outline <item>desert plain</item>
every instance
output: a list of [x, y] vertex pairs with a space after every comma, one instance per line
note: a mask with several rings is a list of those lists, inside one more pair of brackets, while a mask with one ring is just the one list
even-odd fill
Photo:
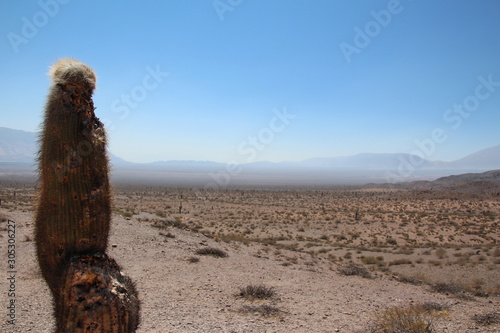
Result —
[[[123, 272], [135, 281], [141, 300], [141, 322], [138, 332], [397, 332], [401, 317], [416, 328], [426, 326], [429, 332], [500, 332], [500, 195], [494, 191], [401, 188], [375, 185], [353, 186], [232, 186], [216, 191], [205, 191], [194, 185], [170, 185], [159, 182], [152, 184], [113, 184], [113, 222], [107, 253], [118, 261]], [[33, 232], [36, 203], [36, 182], [2, 180], [0, 188], [0, 250], [2, 254], [2, 277], [0, 281], [2, 316], [0, 332], [53, 332], [54, 326], [50, 293], [41, 276], [36, 259]], [[7, 264], [8, 225], [15, 223], [15, 324], [9, 323], [8, 311], [10, 282]]]

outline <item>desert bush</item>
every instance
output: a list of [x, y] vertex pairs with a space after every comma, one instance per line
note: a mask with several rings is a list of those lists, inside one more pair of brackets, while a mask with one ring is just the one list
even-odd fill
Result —
[[267, 305], [262, 305], [254, 306], [248, 305], [244, 305], [240, 308], [239, 312], [242, 313], [257, 313], [265, 317], [274, 316], [278, 316], [284, 313], [283, 312], [283, 311], [276, 307], [271, 305]]
[[176, 236], [170, 232], [165, 233], [161, 232], [159, 234], [167, 238], [175, 238]]
[[185, 259], [185, 261], [188, 261], [190, 263], [196, 263], [200, 261], [200, 259], [198, 257], [192, 256]]
[[396, 239], [392, 238], [389, 238], [386, 240], [387, 244], [392, 245], [396, 245], [398, 244]]
[[443, 263], [439, 260], [437, 260], [429, 259], [428, 262], [429, 265], [436, 266], [442, 266]]
[[446, 311], [450, 308], [449, 305], [435, 302], [426, 302], [421, 304], [421, 306], [427, 311]]
[[220, 258], [227, 257], [227, 253], [224, 251], [217, 248], [209, 247], [204, 247], [206, 248], [201, 248], [197, 250], [196, 249], [196, 254], [201, 255], [209, 255]]
[[404, 247], [403, 248], [396, 250], [398, 251], [393, 251], [394, 254], [399, 254], [410, 255], [414, 253], [414, 250], [412, 248]]
[[496, 312], [491, 312], [493, 313], [489, 313], [478, 315], [474, 315], [472, 319], [478, 324], [483, 326], [487, 326], [495, 324], [500, 324], [500, 313]]
[[155, 227], [161, 229], [165, 229], [169, 227], [172, 227], [180, 229], [189, 229], [189, 228], [186, 224], [182, 223], [180, 219], [176, 217], [177, 218], [172, 218], [170, 217], [165, 220], [154, 220], [153, 227]]
[[418, 277], [412, 277], [400, 275], [400, 276], [396, 277], [399, 282], [411, 284], [416, 285], [422, 285], [424, 282], [425, 277], [420, 278]]
[[218, 240], [219, 240], [223, 241], [227, 243], [234, 242], [239, 242], [247, 245], [252, 241], [250, 238], [246, 238], [246, 237], [240, 234], [232, 233], [225, 234], [219, 233], [216, 238]]
[[390, 307], [379, 313], [370, 327], [369, 332], [400, 333], [427, 333], [434, 332], [433, 325], [436, 319], [439, 318], [439, 314], [432, 310], [428, 310], [422, 305], [412, 305], [407, 307], [400, 307], [398, 306]]
[[157, 210], [155, 213], [157, 216], [162, 218], [166, 217], [165, 212], [162, 210]]
[[274, 287], [268, 287], [264, 285], [260, 284], [258, 285], [249, 285], [243, 288], [240, 288], [240, 292], [239, 292], [238, 296], [249, 299], [268, 299], [273, 297], [276, 295], [276, 291]]
[[441, 248], [440, 248], [435, 251], [435, 255], [439, 258], [442, 259], [446, 256], [447, 252], [445, 249]]
[[377, 257], [371, 256], [367, 256], [369, 257], [362, 257], [361, 260], [364, 264], [371, 265], [377, 265], [381, 266], [385, 265], [384, 259], [385, 258], [381, 256]]
[[412, 261], [408, 259], [397, 259], [395, 260], [390, 262], [389, 264], [390, 266], [395, 265], [401, 265], [412, 264]]
[[433, 285], [432, 286], [432, 290], [440, 293], [447, 294], [452, 294], [454, 295], [465, 292], [465, 288], [457, 284], [453, 283], [448, 283], [445, 282], [441, 283], [437, 283]]
[[132, 211], [120, 211], [119, 214], [121, 214], [123, 217], [127, 218], [131, 218], [134, 214], [134, 212]]
[[372, 277], [369, 271], [362, 267], [354, 265], [346, 265], [339, 268], [338, 272], [343, 275], [350, 276], [357, 275], [355, 276], [360, 276], [364, 278], [372, 278]]

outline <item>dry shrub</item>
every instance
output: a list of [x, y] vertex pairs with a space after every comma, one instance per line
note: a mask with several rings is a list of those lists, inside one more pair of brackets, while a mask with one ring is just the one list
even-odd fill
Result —
[[254, 306], [248, 305], [244, 305], [240, 308], [239, 312], [242, 313], [257, 313], [265, 317], [274, 316], [278, 316], [284, 313], [283, 312], [283, 311], [276, 307], [271, 305], [262, 305]]
[[465, 289], [461, 286], [457, 284], [453, 283], [448, 283], [444, 282], [442, 283], [437, 283], [433, 285], [432, 286], [432, 290], [440, 293], [447, 294], [452, 294], [454, 295], [465, 292]]
[[412, 305], [405, 307], [396, 306], [390, 307], [379, 313], [370, 328], [369, 332], [386, 333], [427, 333], [434, 332], [433, 325], [436, 320], [446, 314], [446, 311], [435, 309], [436, 305], [433, 303], [427, 303], [419, 305]]
[[266, 287], [265, 285], [259, 284], [261, 285], [249, 285], [244, 288], [240, 288], [240, 292], [239, 292], [238, 296], [243, 297], [249, 299], [267, 299], [271, 298], [276, 295], [276, 290], [272, 287]]
[[176, 236], [170, 232], [165, 233], [161, 232], [159, 232], [159, 234], [167, 238], [175, 238]]
[[197, 250], [196, 249], [196, 254], [201, 255], [210, 255], [215, 257], [222, 258], [227, 257], [227, 253], [224, 251], [217, 248], [209, 247], [204, 247], [206, 248], [201, 248]]
[[441, 248], [440, 248], [435, 251], [435, 255], [439, 258], [442, 259], [447, 255], [447, 251], [445, 249]]
[[421, 304], [421, 305], [425, 310], [430, 311], [447, 311], [450, 307], [449, 305], [430, 301], [431, 302], [426, 302]]
[[169, 227], [173, 227], [179, 229], [189, 230], [189, 228], [186, 224], [182, 223], [180, 219], [178, 217], [172, 218], [173, 217], [169, 217], [165, 220], [153, 220], [153, 225], [151, 226], [161, 229], [161, 230], [166, 229]]
[[491, 312], [493, 313], [489, 313], [478, 315], [474, 315], [472, 319], [478, 324], [483, 326], [487, 326], [495, 324], [500, 324], [500, 313], [496, 312]]
[[417, 277], [411, 277], [401, 275], [396, 277], [397, 280], [402, 283], [406, 283], [416, 285], [422, 285], [424, 282], [424, 280]]
[[364, 264], [369, 265], [374, 265], [383, 266], [386, 264], [384, 260], [384, 257], [380, 256], [376, 257], [372, 256], [368, 256], [366, 257], [362, 257], [361, 260]]
[[404, 259], [397, 259], [389, 263], [389, 266], [396, 265], [411, 265], [412, 263], [412, 261], [408, 259], [402, 258]]
[[360, 276], [364, 278], [372, 278], [372, 277], [369, 271], [364, 268], [359, 266], [353, 265], [347, 265], [341, 267], [338, 272], [343, 275], [350, 276], [357, 275], [355, 276]]

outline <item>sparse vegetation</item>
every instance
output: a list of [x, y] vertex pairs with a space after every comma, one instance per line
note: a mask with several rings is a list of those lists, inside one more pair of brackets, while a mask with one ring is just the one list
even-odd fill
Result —
[[408, 259], [403, 258], [401, 259], [397, 259], [389, 263], [390, 266], [395, 265], [411, 265], [412, 263], [412, 261]]
[[340, 267], [338, 272], [343, 275], [350, 276], [360, 276], [364, 278], [372, 278], [372, 276], [369, 271], [362, 267], [355, 265], [347, 265]]
[[396, 306], [388, 308], [379, 313], [377, 313], [376, 318], [370, 327], [369, 332], [378, 333], [378, 332], [389, 333], [429, 333], [434, 332], [434, 322], [442, 316], [444, 311], [439, 307], [439, 311], [433, 303], [432, 306], [418, 305], [412, 305], [405, 307]]
[[274, 287], [268, 287], [264, 285], [260, 284], [258, 285], [249, 285], [243, 288], [240, 288], [238, 295], [239, 296], [244, 298], [253, 300], [254, 299], [269, 299], [275, 296], [276, 295], [276, 291]]
[[[196, 198], [195, 192], [185, 188], [163, 187], [158, 185], [136, 188], [115, 186], [114, 211], [117, 222], [130, 226], [141, 223], [146, 229], [152, 226], [159, 228], [149, 240], [162, 248], [154, 258], [169, 258], [168, 248], [184, 247], [187, 238], [194, 237], [194, 242], [175, 257], [183, 269], [197, 272], [213, 261], [195, 252], [206, 247], [218, 248], [225, 253], [231, 250], [231, 261], [219, 260], [216, 267], [222, 269], [242, 252], [249, 251], [250, 260], [265, 263], [264, 268], [278, 267], [283, 273], [310, 274], [311, 278], [325, 274], [349, 275], [353, 278], [337, 276], [337, 282], [375, 286], [381, 281], [391, 280], [390, 284], [408, 283], [419, 287], [398, 285], [430, 296], [439, 301], [420, 304], [426, 311], [434, 314], [447, 312], [447, 304], [456, 304], [458, 298], [475, 301], [467, 303], [467, 315], [460, 325], [479, 326], [472, 319], [473, 313], [497, 313], [488, 301], [496, 302], [499, 295], [500, 250], [498, 237], [500, 217], [500, 203], [497, 198], [457, 196], [435, 192], [385, 191], [357, 191], [351, 187], [326, 189], [323, 195], [307, 188], [254, 189], [242, 192], [230, 188], [213, 194], [207, 199]], [[233, 311], [250, 314], [249, 318], [267, 317], [265, 308], [257, 309], [262, 304], [282, 311], [274, 296], [270, 300], [238, 296], [238, 281], [232, 291], [217, 285], [211, 274], [206, 285], [192, 285], [199, 292], [236, 296], [229, 308], [221, 307], [220, 311]], [[28, 203], [29, 191], [18, 190], [15, 202], [4, 199], [0, 212], [7, 212], [11, 209], [29, 209]], [[294, 297], [287, 292], [293, 287], [288, 285], [283, 288], [283, 303]], [[360, 208], [359, 222], [354, 221], [353, 201]], [[0, 194], [6, 199], [9, 189], [2, 184]], [[453, 315], [466, 307], [452, 305]], [[311, 318], [321, 321], [318, 312], [311, 311]], [[376, 281], [364, 281], [356, 277], [376, 277]], [[112, 240], [118, 246], [112, 251], [119, 251], [124, 247], [120, 242]], [[253, 276], [246, 281], [261, 281], [262, 276]], [[484, 210], [494, 211], [496, 215], [482, 214]], [[126, 222], [117, 214], [132, 217]], [[20, 233], [19, 241], [23, 242], [26, 233]], [[182, 194], [182, 214], [178, 213]], [[437, 291], [444, 295], [429, 294]], [[7, 225], [0, 222], [0, 229]], [[409, 300], [403, 296], [401, 302]]]
[[500, 324], [500, 312], [494, 312], [490, 313], [475, 315], [472, 319], [478, 324], [483, 326], [487, 326], [496, 324]]
[[228, 256], [226, 252], [220, 249], [212, 247], [205, 247], [197, 250], [196, 249], [196, 254], [201, 255], [207, 255], [220, 258], [223, 258]]
[[362, 257], [361, 259], [362, 263], [366, 264], [367, 265], [375, 265], [382, 266], [386, 265], [385, 260], [384, 262], [384, 257], [381, 256], [377, 257], [371, 256], [367, 256], [369, 257]]
[[452, 283], [440, 282], [442, 283], [437, 283], [431, 286], [433, 291], [445, 294], [450, 294], [454, 295], [459, 294], [465, 292], [465, 288], [457, 284], [453, 283]]
[[279, 316], [283, 314], [284, 312], [278, 308], [274, 306], [265, 304], [261, 305], [243, 305], [238, 312], [246, 314], [251, 313], [256, 313], [261, 315], [265, 317], [274, 316]]

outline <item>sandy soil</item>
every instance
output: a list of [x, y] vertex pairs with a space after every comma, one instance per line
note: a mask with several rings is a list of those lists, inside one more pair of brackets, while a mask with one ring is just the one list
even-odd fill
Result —
[[[489, 230], [486, 234], [463, 233], [464, 242], [461, 247], [446, 247], [441, 260], [435, 256], [436, 247], [413, 247], [409, 253], [408, 246], [368, 246], [369, 237], [350, 237], [352, 245], [342, 245], [343, 240], [333, 235], [346, 235], [360, 229], [381, 228], [381, 233], [392, 228], [382, 228], [385, 216], [367, 225], [368, 203], [359, 199], [359, 223], [352, 223], [352, 210], [335, 212], [339, 223], [325, 217], [321, 220], [311, 216], [300, 219], [298, 212], [304, 210], [310, 214], [318, 211], [321, 203], [313, 198], [304, 199], [305, 194], [280, 197], [276, 194], [261, 192], [245, 199], [238, 191], [225, 198], [191, 199], [189, 191], [163, 193], [158, 196], [138, 190], [123, 191], [116, 189], [115, 210], [108, 252], [121, 265], [123, 272], [136, 282], [142, 303], [140, 332], [366, 332], [381, 311], [389, 307], [434, 302], [447, 307], [434, 322], [435, 332], [499, 332], [500, 324], [485, 326], [473, 321], [473, 316], [500, 311], [500, 295], [494, 291], [500, 269], [496, 256], [498, 229]], [[0, 328], [1, 332], [52, 332], [54, 328], [50, 294], [39, 272], [34, 253], [32, 205], [21, 203], [18, 190], [17, 203], [0, 207], [0, 218], [16, 221], [16, 279], [15, 283], [16, 325], [6, 323], [9, 284], [6, 264], [7, 221], [1, 221], [0, 250], [3, 254], [0, 284], [3, 319]], [[432, 282], [468, 279], [475, 268], [478, 287], [483, 292], [477, 296], [472, 292], [456, 295], [439, 293], [432, 290]], [[372, 275], [371, 279], [340, 274], [338, 270], [347, 264], [362, 264], [365, 257], [383, 255], [385, 264], [404, 255], [414, 264], [380, 265], [364, 265]], [[258, 284], [273, 287], [277, 295], [267, 300], [249, 300], [238, 296], [241, 287]], [[229, 218], [224, 218], [228, 205], [233, 213], [233, 225], [250, 218], [244, 211], [256, 213], [250, 224], [220, 232], [222, 224], [228, 229]], [[196, 255], [195, 250], [206, 247], [212, 247], [225, 251], [228, 256], [224, 258]], [[427, 281], [419, 285], [401, 282], [401, 276], [424, 276]], [[273, 213], [295, 219], [288, 228], [281, 228]], [[446, 260], [462, 257], [454, 253], [466, 253], [467, 265], [446, 264]], [[472, 206], [489, 204], [488, 209], [496, 212], [497, 202], [467, 200]], [[383, 207], [379, 214], [394, 214], [394, 226], [399, 226], [407, 216], [385, 211]], [[132, 214], [125, 214], [128, 196], [131, 202], [139, 203]], [[278, 312], [266, 315], [256, 311], [268, 305]], [[422, 238], [439, 239], [439, 227], [434, 235], [423, 233]], [[470, 238], [486, 240], [476, 250]], [[287, 236], [271, 242], [263, 237], [268, 235]], [[393, 232], [397, 245], [406, 237]], [[242, 235], [241, 241], [228, 239], [229, 234]], [[315, 202], [318, 206], [308, 211], [304, 207]], [[446, 239], [440, 245], [450, 242], [444, 227], [442, 232]], [[421, 245], [426, 242], [419, 240], [416, 228], [414, 240]], [[429, 258], [442, 261], [440, 265], [427, 262]], [[489, 224], [478, 221], [478, 227], [489, 228]], [[403, 201], [397, 207], [411, 211]], [[251, 234], [244, 229], [256, 223]], [[494, 216], [490, 223], [498, 223], [498, 216]], [[179, 215], [178, 206], [182, 201], [183, 210]], [[259, 220], [269, 222], [267, 226], [258, 224]], [[427, 199], [419, 202], [424, 210]], [[220, 222], [208, 215], [212, 211]], [[265, 213], [259, 210], [261, 206], [267, 207]], [[484, 259], [473, 259], [485, 253]], [[418, 258], [425, 258], [418, 264]]]

